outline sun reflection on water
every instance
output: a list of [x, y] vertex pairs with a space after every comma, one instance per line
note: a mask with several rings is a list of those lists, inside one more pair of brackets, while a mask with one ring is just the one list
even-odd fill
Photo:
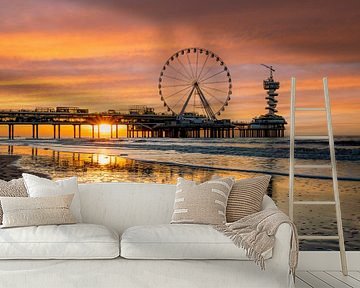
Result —
[[94, 154], [93, 157], [95, 162], [96, 162], [100, 165], [109, 165], [111, 162], [111, 160], [110, 156], [103, 154]]

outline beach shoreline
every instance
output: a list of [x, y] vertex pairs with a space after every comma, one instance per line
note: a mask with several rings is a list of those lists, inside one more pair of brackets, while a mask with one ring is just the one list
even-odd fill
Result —
[[[147, 138], [99, 139], [73, 139], [18, 139], [14, 140], [0, 139], [0, 145], [14, 145], [63, 150], [66, 147], [82, 147], [88, 149], [97, 149], [100, 147], [110, 150], [114, 149], [117, 150], [121, 149], [126, 153], [127, 149], [139, 150], [151, 150], [163, 153], [172, 150], [178, 153], [193, 153], [206, 154], [216, 156], [220, 155], [225, 156], [241, 156], [265, 158], [289, 159], [289, 138], [278, 138], [269, 140], [268, 138], [229, 138], [225, 139], [213, 138]], [[328, 142], [321, 140], [300, 142], [296, 151], [297, 159], [306, 160], [330, 160], [329, 150], [323, 148], [328, 147]], [[360, 161], [360, 149], [345, 149], [359, 144], [359, 137], [354, 138], [348, 137], [340, 137], [335, 139], [336, 156], [338, 161]], [[310, 145], [314, 145], [323, 149], [314, 149]]]

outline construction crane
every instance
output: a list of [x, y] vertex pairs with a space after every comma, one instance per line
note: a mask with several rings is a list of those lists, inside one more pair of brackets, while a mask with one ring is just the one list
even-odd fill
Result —
[[264, 64], [260, 64], [263, 66], [269, 69], [270, 71], [270, 78], [274, 77], [273, 76], [272, 72], [275, 72], [275, 69], [271, 68], [274, 66], [269, 66]]

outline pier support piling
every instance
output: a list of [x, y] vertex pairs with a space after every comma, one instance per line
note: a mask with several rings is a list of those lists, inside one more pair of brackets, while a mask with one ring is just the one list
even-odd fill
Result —
[[61, 126], [62, 125], [58, 124], [58, 139], [61, 139]]

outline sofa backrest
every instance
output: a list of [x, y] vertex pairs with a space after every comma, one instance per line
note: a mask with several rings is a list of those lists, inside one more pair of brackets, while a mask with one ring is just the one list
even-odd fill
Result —
[[175, 185], [158, 184], [148, 183], [88, 183], [79, 185], [82, 218], [84, 223], [102, 224], [107, 226], [122, 234], [125, 229], [132, 226], [139, 225], [165, 224], [170, 223], [172, 214], [175, 195]]
[[[166, 224], [170, 223], [172, 215], [175, 195], [175, 185], [146, 183], [88, 183], [79, 185], [82, 218], [84, 223], [101, 224], [113, 229], [119, 233], [122, 234], [126, 228], [138, 225], [147, 225]], [[276, 207], [273, 201], [266, 195], [263, 201], [263, 209]]]

